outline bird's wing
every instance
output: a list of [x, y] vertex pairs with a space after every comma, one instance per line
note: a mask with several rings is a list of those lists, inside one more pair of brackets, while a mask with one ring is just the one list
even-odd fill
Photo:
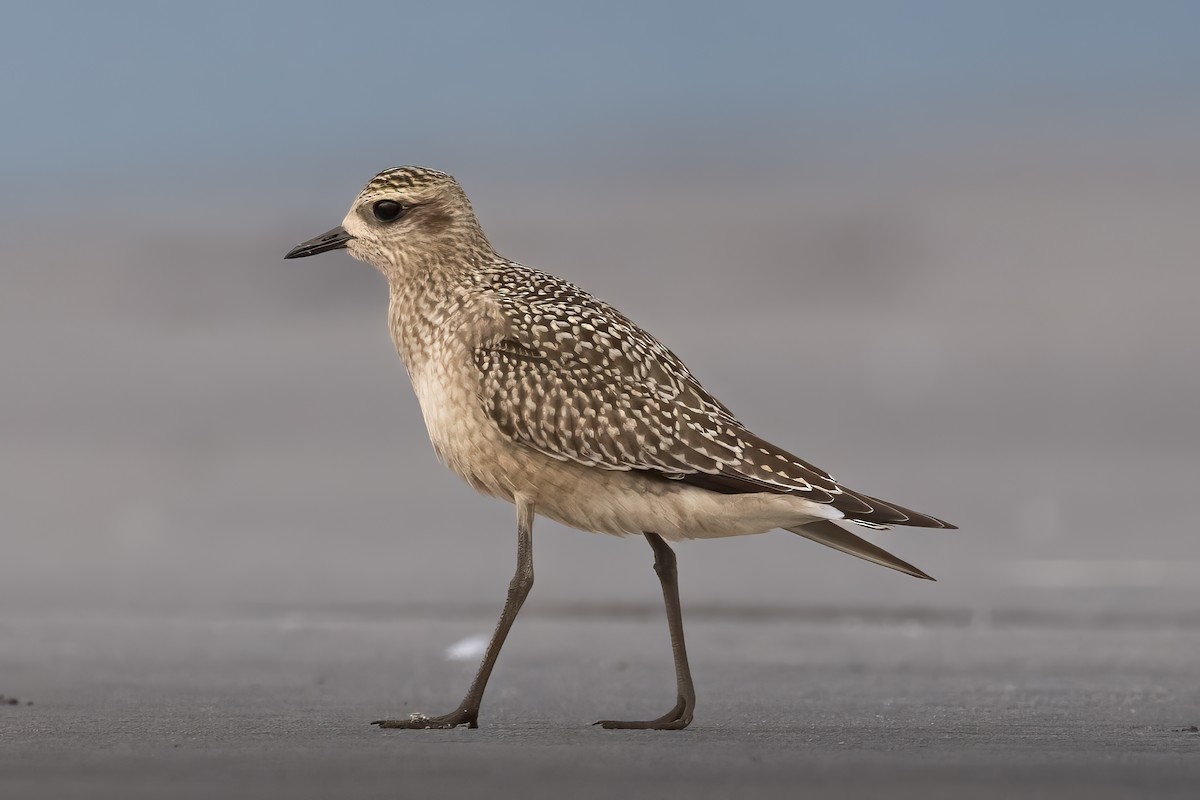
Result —
[[940, 527], [940, 522], [843, 488], [827, 473], [754, 435], [721, 403], [708, 393], [675, 354], [616, 310], [569, 283], [538, 271], [508, 266], [479, 275], [480, 287], [496, 304], [504, 321], [500, 334], [474, 351], [485, 409], [501, 431], [515, 441], [554, 458], [611, 470], [642, 470], [722, 493], [770, 492], [790, 494], [834, 506], [850, 518], [878, 524], [903, 523]]

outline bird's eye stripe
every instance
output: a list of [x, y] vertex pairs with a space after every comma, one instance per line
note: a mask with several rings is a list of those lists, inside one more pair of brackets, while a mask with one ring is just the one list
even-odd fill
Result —
[[383, 199], [375, 202], [372, 206], [373, 215], [379, 220], [385, 222], [389, 222], [394, 221], [403, 215], [403, 213], [409, 208], [394, 200], [388, 199]]

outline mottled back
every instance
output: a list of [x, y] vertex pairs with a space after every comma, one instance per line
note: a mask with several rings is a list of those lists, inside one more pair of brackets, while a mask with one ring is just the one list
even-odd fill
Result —
[[554, 458], [612, 470], [641, 470], [722, 493], [769, 492], [794, 494], [816, 502], [830, 504], [855, 520], [879, 524], [936, 524], [937, 520], [846, 490], [825, 472], [754, 435], [723, 404], [707, 392], [676, 355], [618, 311], [562, 279], [509, 262], [475, 269], [472, 281], [495, 301], [508, 323], [508, 331], [497, 343], [475, 350], [475, 361], [482, 374], [482, 402], [501, 431], [516, 441]]

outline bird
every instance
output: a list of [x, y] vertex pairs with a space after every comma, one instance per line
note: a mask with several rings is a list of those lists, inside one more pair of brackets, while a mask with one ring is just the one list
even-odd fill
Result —
[[752, 432], [705, 388], [676, 354], [615, 308], [565, 280], [504, 258], [493, 249], [460, 182], [448, 174], [428, 167], [403, 166], [382, 170], [363, 187], [340, 225], [291, 249], [286, 260], [342, 249], [383, 273], [389, 288], [389, 325], [394, 344], [407, 370], [436, 456], [477, 491], [513, 503], [517, 515], [517, 564], [500, 617], [472, 683], [459, 706], [448, 714], [377, 720], [372, 724], [391, 729], [477, 728], [484, 691], [506, 637], [533, 585], [532, 529], [537, 514], [578, 530], [644, 537], [651, 548], [664, 599], [676, 676], [676, 703], [666, 714], [647, 720], [602, 720], [594, 724], [610, 729], [680, 730], [692, 723], [697, 699], [685, 647], [676, 557], [669, 542], [756, 534], [782, 528], [840, 551], [918, 578], [933, 578], [852, 532], [847, 527], [886, 530], [892, 525], [952, 529], [951, 523], [848, 488], [823, 470]]

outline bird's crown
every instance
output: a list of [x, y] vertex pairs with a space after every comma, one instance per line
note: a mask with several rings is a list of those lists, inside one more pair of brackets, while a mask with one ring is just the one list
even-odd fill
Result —
[[381, 172], [369, 181], [362, 191], [363, 196], [390, 191], [399, 191], [455, 184], [455, 179], [448, 174], [431, 168], [405, 165], [390, 168]]

